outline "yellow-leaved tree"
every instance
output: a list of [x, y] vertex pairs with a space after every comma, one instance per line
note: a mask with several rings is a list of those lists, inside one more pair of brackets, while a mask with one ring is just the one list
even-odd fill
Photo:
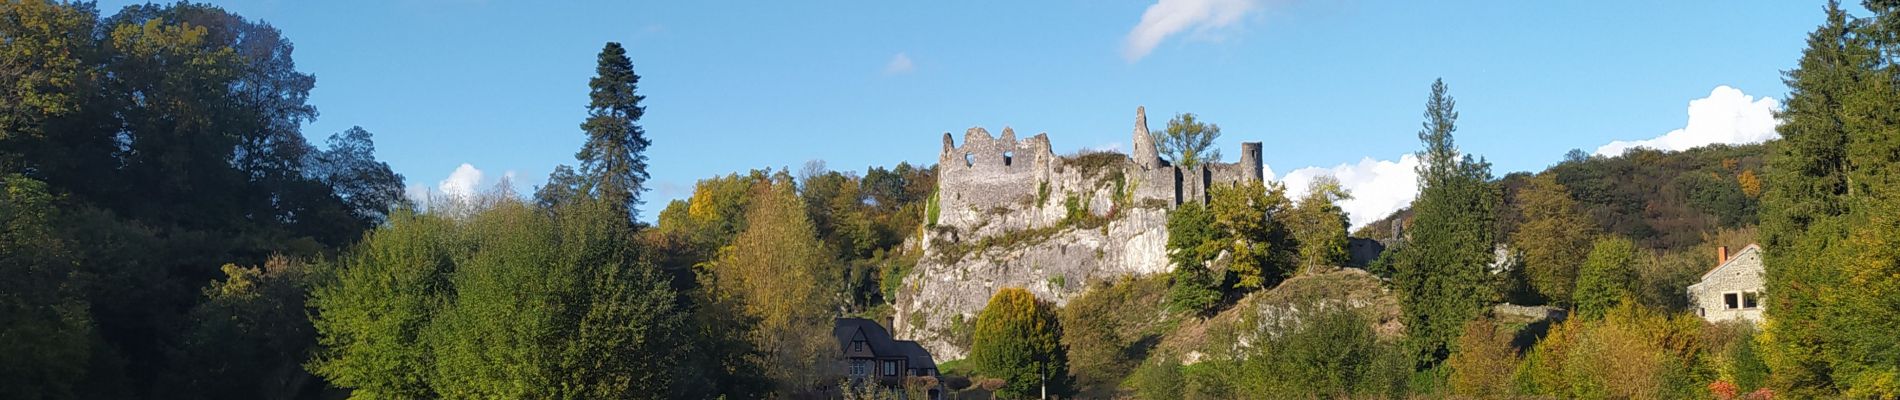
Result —
[[838, 279], [836, 268], [831, 266], [789, 175], [782, 171], [770, 178], [754, 184], [749, 195], [745, 227], [728, 246], [722, 247], [710, 267], [717, 296], [743, 304], [742, 310], [757, 322], [749, 336], [759, 351], [757, 362], [783, 393], [796, 393], [836, 382], [824, 382], [821, 365], [832, 352], [829, 335], [834, 302], [820, 284]]

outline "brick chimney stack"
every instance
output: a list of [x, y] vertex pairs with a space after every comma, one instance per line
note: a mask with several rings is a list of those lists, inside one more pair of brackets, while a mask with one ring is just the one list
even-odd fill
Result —
[[1726, 246], [1718, 246], [1718, 265], [1722, 264], [1727, 262], [1729, 258], [1729, 248]]

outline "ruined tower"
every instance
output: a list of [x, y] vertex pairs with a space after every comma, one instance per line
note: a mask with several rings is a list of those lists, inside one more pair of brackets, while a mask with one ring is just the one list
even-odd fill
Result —
[[1138, 106], [1137, 113], [1133, 135], [1132, 152], [1131, 156], [1136, 165], [1145, 170], [1152, 170], [1160, 167], [1161, 163], [1156, 143], [1149, 131], [1145, 115], [1145, 107]]
[[1263, 163], [1261, 159], [1262, 151], [1262, 142], [1244, 142], [1240, 144], [1242, 150], [1238, 164], [1242, 171], [1242, 178], [1248, 180], [1255, 180], [1264, 179], [1263, 168]]

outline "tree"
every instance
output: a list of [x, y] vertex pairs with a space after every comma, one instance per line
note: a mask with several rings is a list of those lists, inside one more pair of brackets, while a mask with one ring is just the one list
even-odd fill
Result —
[[86, 391], [84, 387], [93, 354], [93, 321], [79, 285], [84, 277], [70, 255], [73, 245], [57, 235], [57, 224], [63, 222], [56, 207], [58, 197], [48, 192], [44, 183], [18, 175], [0, 175], [0, 227], [0, 264], [0, 294], [0, 338], [0, 372], [0, 385], [6, 386], [10, 396], [55, 399], [80, 397]]
[[302, 367], [315, 346], [315, 331], [308, 319], [306, 304], [311, 268], [302, 262], [279, 256], [270, 259], [261, 267], [243, 267], [228, 263], [221, 268], [227, 278], [213, 283], [203, 291], [206, 301], [194, 308], [178, 354], [173, 355], [161, 396], [168, 397], [216, 399], [291, 399], [318, 381]]
[[616, 206], [591, 200], [571, 204], [557, 213], [546, 213], [505, 197], [452, 219], [433, 215], [399, 214], [345, 258], [332, 280], [318, 286], [311, 300], [318, 312], [314, 321], [322, 348], [311, 369], [358, 398], [495, 397], [568, 398], [677, 397], [700, 389], [674, 383], [697, 372], [682, 371], [680, 360], [694, 353], [685, 335], [692, 330], [664, 276], [641, 259], [630, 229]]
[[396, 173], [384, 162], [377, 160], [374, 155], [375, 147], [372, 134], [359, 126], [331, 136], [327, 142], [328, 149], [310, 153], [311, 159], [306, 161], [307, 167], [306, 174], [318, 182], [333, 189], [352, 216], [361, 222], [361, 229], [368, 229], [387, 220], [389, 210], [411, 206], [411, 202], [404, 194], [404, 184], [402, 175]]
[[1217, 185], [1210, 188], [1211, 198], [1209, 207], [1216, 227], [1227, 235], [1222, 239], [1233, 259], [1228, 271], [1238, 278], [1237, 286], [1243, 288], [1261, 288], [1273, 286], [1293, 272], [1299, 253], [1292, 236], [1284, 222], [1291, 210], [1291, 202], [1285, 195], [1285, 187], [1277, 183], [1268, 185], [1254, 181], [1235, 185]]
[[1554, 304], [1565, 305], [1571, 304], [1571, 291], [1575, 286], [1578, 266], [1588, 253], [1587, 249], [1596, 233], [1595, 226], [1570, 196], [1568, 188], [1557, 182], [1554, 174], [1544, 174], [1532, 178], [1517, 194], [1517, 202], [1522, 214], [1522, 221], [1511, 239], [1512, 247], [1524, 254], [1524, 270], [1533, 289], [1546, 300]]
[[1637, 249], [1633, 242], [1619, 237], [1610, 237], [1597, 240], [1579, 272], [1574, 295], [1576, 312], [1586, 318], [1597, 318], [1627, 299], [1633, 299], [1636, 276]]
[[1060, 341], [1062, 330], [1053, 305], [1036, 299], [1034, 295], [1021, 288], [1003, 288], [994, 295], [977, 319], [969, 359], [978, 372], [987, 376], [1004, 380], [1004, 386], [997, 393], [1003, 397], [1017, 398], [1036, 397], [1046, 388], [1050, 396], [1065, 396], [1071, 390], [1067, 364], [1067, 351]]
[[1163, 134], [1158, 142], [1159, 152], [1173, 164], [1185, 170], [1190, 170], [1205, 162], [1219, 162], [1221, 155], [1214, 142], [1218, 139], [1221, 133], [1218, 125], [1201, 122], [1194, 113], [1177, 114], [1169, 121]]
[[638, 123], [644, 112], [644, 107], [639, 104], [645, 97], [635, 93], [640, 77], [635, 73], [624, 48], [618, 42], [608, 42], [598, 56], [597, 75], [589, 81], [590, 90], [589, 117], [581, 126], [589, 137], [576, 157], [580, 163], [580, 175], [584, 177], [593, 195], [626, 211], [630, 220], [637, 220], [641, 194], [648, 178], [646, 149], [651, 143]]
[[750, 334], [750, 341], [762, 355], [758, 362], [782, 393], [793, 393], [831, 384], [822, 380], [820, 364], [830, 356], [832, 343], [826, 333], [831, 323], [830, 312], [836, 304], [824, 285], [838, 280], [840, 275], [827, 261], [831, 260], [815, 232], [789, 174], [781, 171], [769, 179], [754, 183], [748, 196], [751, 200], [745, 211], [745, 228], [720, 250], [709, 268], [713, 274], [713, 287], [718, 296], [743, 305], [743, 312], [757, 322]]
[[1351, 199], [1350, 193], [1332, 175], [1324, 175], [1316, 178], [1310, 183], [1306, 194], [1291, 211], [1289, 227], [1299, 247], [1300, 266], [1304, 271], [1314, 267], [1343, 266], [1348, 260], [1347, 245], [1348, 241], [1347, 230], [1350, 225], [1347, 214], [1338, 204], [1343, 201]]
[[546, 183], [536, 189], [534, 196], [535, 204], [544, 209], [554, 209], [582, 198], [585, 182], [569, 165], [558, 165], [551, 171]]
[[1211, 309], [1222, 297], [1221, 283], [1225, 280], [1214, 276], [1206, 264], [1215, 259], [1221, 251], [1230, 247], [1231, 240], [1215, 224], [1213, 214], [1200, 204], [1191, 202], [1183, 204], [1168, 214], [1168, 247], [1170, 263], [1175, 267], [1170, 274], [1171, 284], [1167, 302], [1171, 311], [1198, 314]]
[[1900, 213], [1892, 204], [1900, 197], [1891, 187], [1900, 176], [1894, 167], [1900, 119], [1897, 115], [1894, 59], [1896, 5], [1884, 1], [1868, 3], [1877, 16], [1871, 21], [1849, 17], [1834, 1], [1826, 7], [1826, 23], [1811, 33], [1798, 67], [1783, 74], [1791, 91], [1777, 129], [1783, 142], [1769, 160], [1761, 212], [1766, 271], [1767, 337], [1772, 338], [1763, 355], [1772, 367], [1771, 385], [1796, 397], [1892, 397], [1898, 389], [1891, 384], [1900, 374], [1890, 332], [1900, 328], [1900, 316], [1891, 305], [1900, 297], [1900, 287], [1887, 278], [1900, 271], [1900, 255], [1891, 251], [1900, 241], [1892, 238]]
[[1434, 82], [1424, 115], [1426, 119], [1418, 136], [1425, 147], [1419, 154], [1422, 163], [1418, 168], [1420, 194], [1413, 204], [1414, 215], [1410, 242], [1400, 258], [1394, 283], [1404, 309], [1404, 320], [1418, 363], [1422, 366], [1435, 365], [1451, 353], [1454, 341], [1466, 322], [1476, 317], [1495, 296], [1489, 285], [1488, 265], [1493, 261], [1495, 209], [1500, 200], [1498, 190], [1490, 184], [1489, 163], [1460, 154], [1453, 140], [1456, 118], [1455, 103], [1441, 80]]
[[429, 382], [433, 364], [430, 344], [424, 336], [431, 320], [444, 306], [446, 294], [453, 290], [448, 277], [456, 266], [452, 222], [438, 216], [398, 213], [387, 226], [373, 232], [341, 259], [332, 279], [314, 289], [310, 302], [318, 312], [312, 317], [322, 349], [312, 362], [310, 369], [334, 386], [350, 388], [352, 397], [369, 399], [437, 397]]

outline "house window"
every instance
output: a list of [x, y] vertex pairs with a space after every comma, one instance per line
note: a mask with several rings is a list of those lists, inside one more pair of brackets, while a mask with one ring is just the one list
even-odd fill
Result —
[[852, 351], [857, 352], [862, 351], [864, 341], [853, 341], [853, 347]]
[[1743, 308], [1752, 309], [1759, 307], [1758, 301], [1759, 295], [1757, 292], [1742, 292], [1743, 302]]
[[897, 365], [897, 361], [890, 361], [886, 360], [888, 361], [884, 361], [884, 375], [889, 376], [896, 376]]
[[866, 373], [866, 360], [851, 360], [849, 372], [851, 376], [864, 376]]
[[1740, 309], [1740, 293], [1732, 292], [1724, 294], [1724, 302], [1727, 309]]

